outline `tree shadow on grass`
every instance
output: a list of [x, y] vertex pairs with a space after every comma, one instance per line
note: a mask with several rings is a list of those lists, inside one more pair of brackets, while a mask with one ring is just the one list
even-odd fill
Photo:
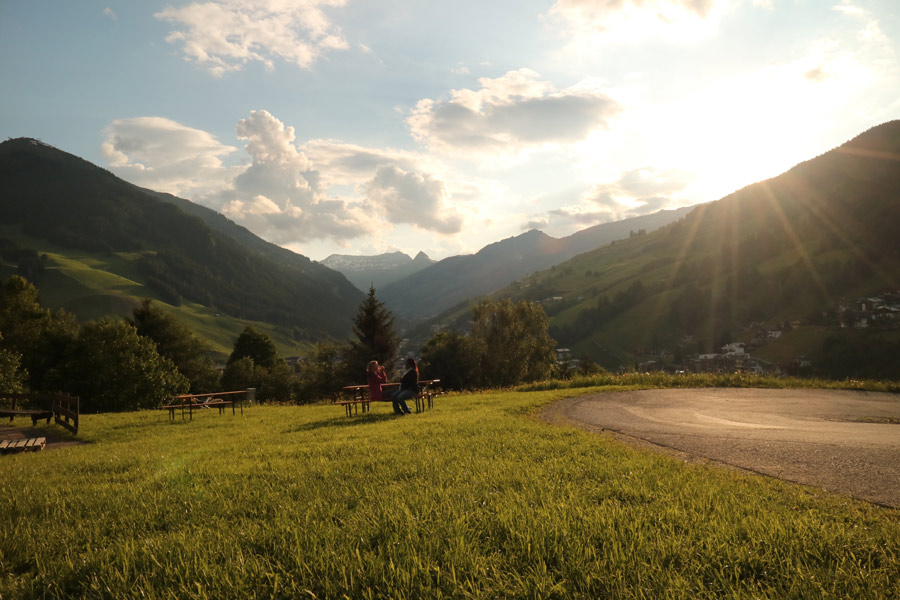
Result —
[[384, 413], [374, 414], [369, 412], [364, 414], [354, 415], [348, 417], [345, 415], [337, 416], [323, 420], [294, 425], [285, 430], [284, 433], [291, 433], [311, 431], [326, 428], [356, 426], [405, 418], [392, 413]]
[[0, 427], [0, 439], [23, 439], [44, 437], [46, 440], [46, 449], [58, 448], [62, 447], [89, 444], [90, 442], [79, 438], [74, 434], [56, 425], [50, 424], [45, 427], [30, 427], [24, 426], [20, 427], [10, 426], [6, 426]]

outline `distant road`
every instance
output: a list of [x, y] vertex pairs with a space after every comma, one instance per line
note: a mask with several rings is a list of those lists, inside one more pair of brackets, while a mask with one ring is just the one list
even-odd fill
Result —
[[825, 390], [717, 389], [665, 389], [602, 394], [564, 400], [547, 408], [544, 417], [554, 422], [570, 422], [589, 429], [599, 429], [794, 482], [802, 483], [900, 509], [900, 396], [894, 394]]

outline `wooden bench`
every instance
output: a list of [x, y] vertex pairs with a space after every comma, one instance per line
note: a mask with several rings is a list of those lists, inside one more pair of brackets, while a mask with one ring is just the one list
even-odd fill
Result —
[[[333, 400], [332, 404], [344, 406], [348, 417], [359, 413], [360, 409], [363, 413], [370, 412], [370, 402], [367, 385], [352, 385], [343, 387], [342, 395], [337, 395]], [[441, 380], [419, 380], [418, 385], [419, 391], [414, 397], [417, 414], [433, 407], [433, 399], [436, 394], [433, 387]], [[382, 390], [389, 393], [393, 388], [399, 388], [399, 382], [382, 384]], [[391, 402], [386, 393], [383, 402]]]
[[46, 437], [40, 437], [38, 438], [26, 438], [10, 440], [0, 440], [0, 453], [6, 453], [32, 451], [42, 451], [46, 445]]
[[342, 394], [336, 394], [331, 403], [345, 407], [346, 415], [351, 417], [354, 411], [358, 414], [361, 407], [363, 413], [369, 412], [370, 408], [370, 400], [368, 396], [368, 389], [367, 385], [358, 385], [354, 386], [347, 386], [343, 388]]
[[[173, 403], [162, 407], [169, 411], [170, 420], [174, 420], [176, 411], [180, 409], [183, 420], [186, 413], [191, 421], [194, 412], [216, 408], [219, 414], [224, 414], [226, 408], [231, 406], [233, 415], [237, 414], [235, 404], [240, 408], [241, 415], [243, 415], [243, 405], [245, 400], [250, 401], [253, 393], [249, 390], [244, 390], [199, 394], [186, 394], [174, 396]], [[233, 396], [241, 393], [243, 397], [235, 397], [229, 400], [221, 400], [222, 396]]]
[[[30, 417], [32, 421], [32, 427], [36, 426], [38, 421], [46, 419], [47, 425], [53, 417], [55, 422], [76, 434], [78, 433], [80, 406], [80, 398], [58, 393], [5, 393], [0, 395], [0, 399], [11, 400], [11, 406], [0, 409], [0, 417], [9, 417], [11, 423], [16, 416], [23, 416]], [[21, 405], [33, 406], [42, 404], [47, 408], [25, 408]]]
[[354, 399], [352, 400], [338, 400], [333, 403], [345, 407], [347, 416], [352, 416], [354, 413], [354, 409], [358, 415], [358, 413], [361, 406], [363, 414], [370, 411], [370, 403], [368, 399]]

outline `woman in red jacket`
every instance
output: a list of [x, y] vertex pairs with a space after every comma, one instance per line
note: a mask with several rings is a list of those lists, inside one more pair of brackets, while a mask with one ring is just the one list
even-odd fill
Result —
[[378, 402], [382, 401], [382, 384], [387, 383], [387, 378], [383, 366], [379, 365], [377, 361], [370, 361], [367, 366], [367, 380], [369, 391], [369, 398], [370, 402]]

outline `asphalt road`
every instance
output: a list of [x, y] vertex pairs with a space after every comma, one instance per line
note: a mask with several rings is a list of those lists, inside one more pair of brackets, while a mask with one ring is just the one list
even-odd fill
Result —
[[718, 389], [671, 389], [610, 393], [564, 400], [546, 408], [545, 419], [576, 424], [589, 429], [610, 431], [625, 437], [764, 474], [900, 509], [900, 396], [895, 394], [824, 390]]

